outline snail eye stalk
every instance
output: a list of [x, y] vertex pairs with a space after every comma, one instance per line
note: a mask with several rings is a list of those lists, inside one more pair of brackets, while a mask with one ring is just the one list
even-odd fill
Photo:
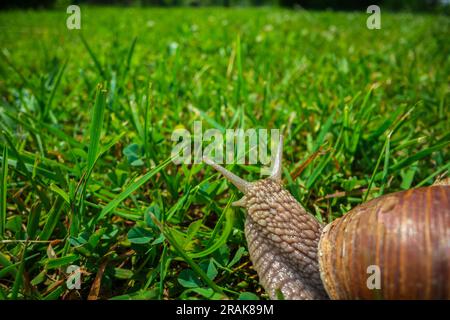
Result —
[[282, 169], [283, 149], [283, 137], [281, 134], [276, 154], [274, 159], [274, 163], [272, 169], [271, 176], [270, 174], [270, 179], [279, 182], [281, 181], [282, 173]]
[[206, 157], [203, 158], [203, 159], [205, 163], [211, 166], [216, 170], [220, 172], [228, 180], [236, 186], [239, 190], [245, 194], [249, 188], [250, 187], [250, 183], [237, 176], [223, 167], [217, 164], [213, 161], [210, 159]]

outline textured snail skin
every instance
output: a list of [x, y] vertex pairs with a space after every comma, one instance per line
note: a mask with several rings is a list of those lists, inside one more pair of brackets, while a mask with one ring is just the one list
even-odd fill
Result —
[[305, 210], [288, 191], [283, 188], [280, 183], [271, 179], [264, 179], [251, 184], [247, 189], [244, 197], [237, 203], [246, 208], [248, 212], [245, 227], [245, 232], [251, 260], [258, 274], [262, 285], [268, 293], [271, 299], [278, 299], [281, 292], [283, 299], [328, 299], [321, 280], [318, 263], [318, 244], [322, 230], [321, 224]]
[[[319, 245], [319, 259], [321, 274], [326, 290], [332, 299], [450, 299], [450, 186], [439, 185], [409, 190], [385, 195], [358, 206], [324, 228]], [[370, 275], [367, 270], [370, 265], [379, 267], [380, 275], [380, 288], [369, 288], [366, 283]]]

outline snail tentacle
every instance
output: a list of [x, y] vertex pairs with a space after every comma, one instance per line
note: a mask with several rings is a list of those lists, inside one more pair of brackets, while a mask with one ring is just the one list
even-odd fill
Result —
[[271, 173], [270, 178], [271, 179], [275, 181], [280, 182], [281, 181], [282, 173], [283, 145], [283, 137], [281, 134], [276, 154], [274, 158], [274, 162]]
[[221, 173], [242, 192], [245, 194], [249, 188], [251, 184], [231, 172], [220, 165], [215, 163], [214, 161], [206, 157], [203, 157], [204, 162], [209, 165], [213, 167], [213, 168]]

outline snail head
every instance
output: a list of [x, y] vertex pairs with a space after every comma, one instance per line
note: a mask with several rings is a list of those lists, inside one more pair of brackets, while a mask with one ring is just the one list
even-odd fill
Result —
[[244, 195], [240, 200], [233, 202], [233, 206], [243, 207], [249, 210], [251, 206], [259, 205], [264, 207], [264, 204], [271, 200], [276, 199], [280, 196], [280, 192], [283, 190], [281, 182], [282, 170], [283, 136], [280, 136], [280, 140], [275, 154], [270, 176], [267, 178], [259, 180], [255, 182], [249, 182], [237, 176], [228, 170], [212, 161], [211, 159], [205, 157], [204, 162], [218, 171], [228, 180], [238, 188]]

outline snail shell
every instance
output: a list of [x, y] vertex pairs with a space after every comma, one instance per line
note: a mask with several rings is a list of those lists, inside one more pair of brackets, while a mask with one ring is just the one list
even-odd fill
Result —
[[[335, 299], [450, 299], [450, 186], [441, 185], [419, 188], [385, 195], [358, 206], [324, 228], [319, 244], [319, 265], [323, 284], [330, 298]], [[366, 283], [372, 272], [368, 272], [369, 266], [379, 266], [380, 278], [379, 289], [370, 286]]]

